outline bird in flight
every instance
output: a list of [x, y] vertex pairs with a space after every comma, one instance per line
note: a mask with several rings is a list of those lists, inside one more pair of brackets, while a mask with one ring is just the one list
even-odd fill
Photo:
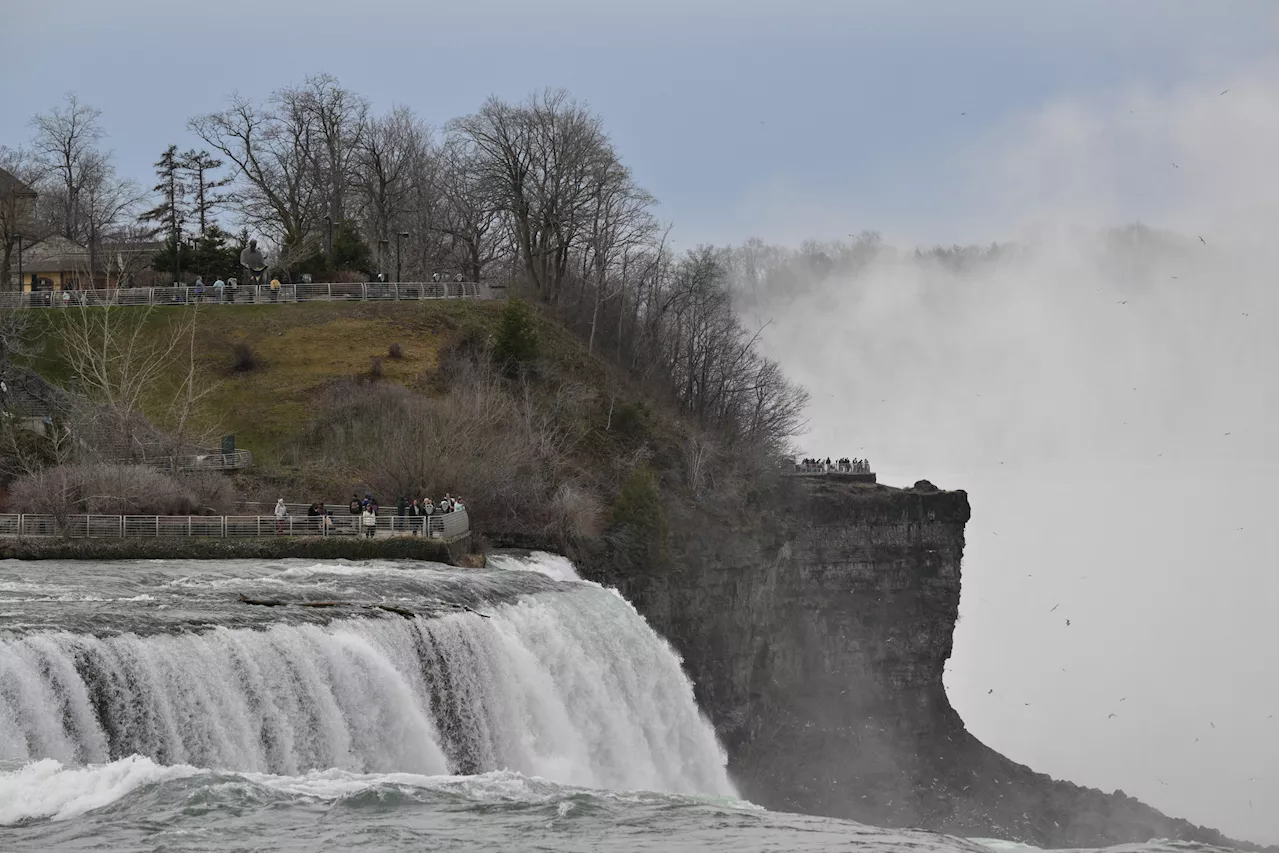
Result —
[[1198, 235], [1199, 239], [1202, 244], [1207, 245], [1203, 237]]
[[1111, 713], [1110, 715], [1109, 713], [1108, 719], [1115, 718], [1117, 715], [1115, 713]]
[[1177, 162], [1173, 162], [1172, 164], [1175, 169], [1179, 168], [1178, 164], [1175, 163]]
[[1228, 89], [1224, 89], [1221, 93], [1220, 91], [1220, 96], [1224, 95], [1230, 91], [1229, 87]]
[[1061, 605], [1059, 604], [1055, 604], [1054, 607], [1048, 612], [1054, 612]]
[[1071, 623], [1070, 619], [1069, 618], [1065, 620], [1065, 623], [1067, 627], [1070, 627]]
[[989, 689], [988, 693], [990, 696], [993, 692], [993, 689]]
[[1127, 304], [1127, 300], [1123, 301], [1119, 301], [1115, 304], [1125, 305]]

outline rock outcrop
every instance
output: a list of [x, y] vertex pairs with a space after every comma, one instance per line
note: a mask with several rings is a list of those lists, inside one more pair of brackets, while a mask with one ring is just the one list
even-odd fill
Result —
[[574, 555], [583, 574], [618, 588], [682, 654], [702, 708], [711, 717], [730, 756], [730, 769], [745, 797], [771, 809], [836, 816], [883, 826], [915, 826], [967, 836], [994, 836], [1054, 847], [1094, 846], [1168, 838], [1259, 849], [1230, 841], [1217, 832], [1169, 817], [1117, 791], [1113, 795], [1055, 780], [1001, 756], [969, 734], [942, 686], [961, 594], [961, 562], [969, 504], [964, 491], [940, 491], [924, 480], [908, 491], [827, 478], [797, 478], [781, 511], [746, 529], [732, 530], [703, 518], [678, 519], [689, 529], [675, 534], [684, 547], [670, 570], [621, 565], [616, 557]]

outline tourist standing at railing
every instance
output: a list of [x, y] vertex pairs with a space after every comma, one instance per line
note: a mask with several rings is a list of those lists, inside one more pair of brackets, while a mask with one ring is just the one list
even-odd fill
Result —
[[202, 302], [205, 291], [205, 287], [201, 276], [197, 276], [193, 287], [195, 299], [196, 302]]
[[363, 510], [361, 516], [361, 521], [366, 538], [373, 538], [376, 531], [376, 516], [375, 505], [369, 504]]
[[404, 495], [397, 496], [396, 507], [396, 515], [393, 529], [398, 530], [404, 529], [405, 523], [404, 519], [406, 515], [408, 503]]
[[280, 292], [281, 284], [278, 278], [273, 276], [269, 286], [270, 292], [270, 298], [273, 303], [277, 301]]
[[215, 302], [220, 303], [224, 302], [225, 282], [220, 277], [215, 280], [212, 286], [214, 293]]
[[237, 296], [239, 285], [237, 277], [230, 277], [227, 282], [227, 288], [229, 291], [229, 301], [234, 304]]
[[279, 498], [274, 510], [274, 515], [277, 519], [276, 526], [277, 534], [283, 534], [285, 524], [284, 519], [288, 516], [288, 511], [283, 498]]

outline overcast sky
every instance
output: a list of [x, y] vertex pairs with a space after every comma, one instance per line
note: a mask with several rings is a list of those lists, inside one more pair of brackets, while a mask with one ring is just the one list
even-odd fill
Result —
[[[877, 229], [896, 245], [1019, 239], [1035, 249], [977, 281], [922, 277], [909, 265], [886, 262], [861, 289], [839, 287], [770, 307], [769, 347], [814, 394], [809, 450], [824, 455], [868, 455], [887, 483], [927, 477], [947, 488], [968, 488], [972, 503], [962, 614], [947, 684], [956, 706], [979, 737], [1037, 770], [1140, 797], [1165, 811], [1263, 842], [1277, 841], [1277, 476], [1276, 318], [1277, 8], [1274, 1], [1078, 0], [1071, 2], [856, 2], [852, 0], [661, 0], [623, 4], [593, 0], [313, 3], [236, 0], [194, 5], [148, 0], [9, 0], [0, 34], [0, 145], [24, 142], [27, 118], [72, 90], [101, 109], [121, 171], [149, 182], [151, 164], [168, 144], [191, 145], [185, 119], [220, 107], [230, 90], [259, 95], [326, 70], [382, 108], [405, 102], [436, 125], [473, 109], [490, 93], [517, 99], [536, 86], [564, 86], [599, 111], [625, 159], [659, 200], [679, 246], [757, 237], [780, 243]], [[1140, 270], [1117, 270], [1074, 228], [1138, 220], [1207, 238], [1198, 258], [1153, 256]]]

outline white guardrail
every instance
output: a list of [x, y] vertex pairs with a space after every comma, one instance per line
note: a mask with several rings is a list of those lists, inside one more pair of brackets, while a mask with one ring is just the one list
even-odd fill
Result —
[[[214, 516], [70, 515], [63, 519], [50, 515], [24, 514], [0, 514], [0, 537], [135, 538], [168, 538], [187, 537], [240, 538], [286, 536], [370, 536], [368, 527], [363, 525], [361, 516], [345, 515], [313, 516]], [[452, 540], [469, 532], [469, 519], [465, 509], [452, 512], [421, 516], [378, 515], [375, 519], [372, 538], [403, 535], [418, 535], [440, 540]]]
[[318, 301], [390, 301], [482, 298], [484, 290], [477, 282], [410, 282], [406, 283], [338, 283], [282, 284], [277, 291], [266, 285], [216, 289], [207, 283], [201, 293], [193, 286], [169, 287], [127, 287], [104, 289], [74, 289], [58, 291], [0, 292], [0, 308], [59, 308], [85, 305], [96, 306], [216, 304], [273, 304]]

